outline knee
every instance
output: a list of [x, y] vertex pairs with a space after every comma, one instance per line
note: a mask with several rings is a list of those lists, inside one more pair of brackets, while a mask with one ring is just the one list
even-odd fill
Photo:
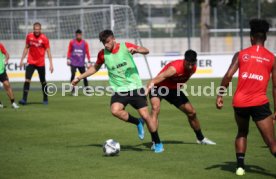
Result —
[[111, 107], [111, 112], [114, 117], [118, 117], [120, 113], [120, 110], [112, 108]]
[[153, 113], [157, 113], [157, 115], [160, 111], [160, 105], [156, 104], [152, 104], [152, 111]]
[[237, 137], [235, 138], [238, 138], [242, 137], [247, 138], [249, 131], [248, 129], [238, 129]]
[[29, 79], [25, 79], [25, 83], [30, 83], [32, 81]]
[[197, 111], [193, 110], [188, 112], [187, 113], [188, 118], [192, 120], [196, 118], [196, 112]]

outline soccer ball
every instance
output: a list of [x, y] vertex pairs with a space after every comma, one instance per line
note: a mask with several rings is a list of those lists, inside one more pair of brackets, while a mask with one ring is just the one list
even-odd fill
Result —
[[103, 145], [103, 151], [106, 156], [114, 156], [119, 154], [120, 150], [120, 146], [119, 142], [116, 141], [112, 139], [108, 139], [108, 141], [107, 139]]

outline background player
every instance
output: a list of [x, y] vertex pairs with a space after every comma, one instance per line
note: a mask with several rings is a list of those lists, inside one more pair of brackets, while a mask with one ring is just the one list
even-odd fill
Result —
[[[3, 44], [0, 43], [0, 82], [3, 83], [4, 88], [6, 91], [9, 98], [11, 102], [12, 107], [16, 109], [20, 107], [16, 104], [13, 92], [5, 69], [5, 65], [8, 64], [9, 56], [9, 55], [5, 48]], [[3, 108], [4, 106], [0, 100], [0, 108]]]
[[[266, 38], [266, 34], [269, 29], [269, 24], [264, 20], [255, 19], [250, 21], [250, 37], [252, 46], [239, 52], [234, 55], [232, 62], [221, 83], [221, 87], [227, 87], [236, 71], [239, 69], [238, 84], [233, 100], [233, 104], [238, 131], [236, 138], [235, 144], [237, 163], [236, 175], [245, 175], [244, 166], [244, 159], [247, 146], [247, 137], [249, 129], [249, 125], [250, 115], [261, 133], [263, 139], [270, 149], [271, 153], [276, 157], [276, 143], [274, 131], [273, 118], [272, 113], [269, 108], [269, 101], [266, 95], [267, 88], [271, 73], [272, 74], [274, 106], [274, 112], [276, 112], [276, 61], [274, 55], [264, 47], [264, 45]], [[216, 105], [219, 110], [223, 107], [223, 91], [217, 97]]]
[[50, 46], [48, 38], [42, 33], [41, 32], [41, 23], [37, 22], [33, 24], [33, 32], [28, 34], [26, 38], [26, 43], [22, 56], [20, 63], [20, 67], [24, 66], [23, 65], [23, 61], [28, 53], [28, 64], [26, 68], [25, 79], [25, 81], [23, 89], [23, 98], [18, 102], [23, 105], [27, 104], [27, 99], [30, 86], [31, 79], [34, 72], [36, 69], [38, 72], [40, 81], [42, 86], [43, 98], [43, 102], [44, 104], [48, 104], [48, 97], [46, 93], [47, 89], [46, 90], [47, 86], [45, 75], [45, 51], [46, 51], [49, 59], [50, 67], [49, 69], [52, 74], [54, 69], [53, 67], [52, 58], [52, 57], [50, 49]]
[[108, 72], [110, 85], [111, 85], [115, 93], [113, 95], [111, 99], [111, 111], [114, 116], [122, 120], [136, 125], [138, 129], [138, 134], [140, 139], [144, 139], [143, 120], [135, 118], [126, 111], [125, 107], [129, 104], [137, 110], [140, 115], [145, 121], [150, 132], [153, 140], [155, 143], [155, 152], [158, 153], [163, 152], [163, 145], [160, 141], [159, 136], [157, 130], [157, 122], [152, 119], [148, 111], [147, 105], [147, 101], [139, 74], [132, 55], [136, 53], [143, 54], [147, 54], [149, 53], [148, 49], [129, 43], [116, 43], [115, 38], [111, 30], [103, 30], [99, 35], [99, 39], [103, 44], [105, 48], [101, 50], [98, 54], [98, 58], [96, 64], [90, 68], [86, 72], [75, 79], [72, 84], [75, 85], [82, 79], [86, 77], [90, 76], [94, 74], [99, 70], [103, 63], [106, 65]]
[[[196, 71], [197, 54], [194, 50], [189, 50], [185, 52], [184, 59], [177, 60], [173, 61], [168, 64], [161, 70], [159, 74], [148, 83], [147, 92], [149, 95], [152, 108], [151, 112], [154, 120], [158, 120], [158, 116], [160, 111], [161, 100], [164, 99], [186, 114], [189, 122], [195, 133], [197, 138], [197, 142], [200, 144], [210, 144], [212, 145], [217, 144], [212, 141], [204, 137], [202, 133], [199, 121], [197, 117], [196, 112], [194, 108], [185, 95], [180, 89], [181, 85], [188, 81], [189, 79]], [[162, 87], [167, 87], [169, 93], [165, 96], [162, 94], [166, 94], [165, 88]], [[156, 85], [156, 87], [153, 86]]]
[[[68, 64], [71, 68], [71, 78], [70, 82], [72, 82], [74, 79], [77, 68], [82, 75], [86, 70], [85, 67], [85, 54], [87, 57], [89, 66], [88, 66], [89, 68], [91, 64], [90, 59], [90, 55], [88, 43], [84, 40], [82, 38], [82, 31], [79, 29], [75, 31], [76, 38], [70, 41], [68, 49], [67, 58], [67, 66]], [[86, 87], [88, 86], [88, 82], [87, 78], [84, 78], [83, 80], [85, 88]], [[74, 96], [75, 96], [74, 89], [73, 87], [72, 94]]]

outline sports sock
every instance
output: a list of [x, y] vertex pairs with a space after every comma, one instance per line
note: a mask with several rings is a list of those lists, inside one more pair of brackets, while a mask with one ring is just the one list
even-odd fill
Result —
[[194, 130], [195, 133], [198, 140], [201, 141], [204, 139], [204, 135], [203, 135], [201, 130], [200, 129], [198, 130]]
[[1, 100], [0, 103], [1, 104], [2, 104]]
[[137, 125], [138, 125], [140, 121], [139, 122], [138, 118], [136, 118], [129, 114], [129, 118], [128, 118], [127, 122]]
[[155, 144], [157, 144], [161, 143], [159, 136], [158, 131], [154, 132], [151, 132], [151, 136], [152, 140]]
[[276, 153], [273, 154], [276, 159]]
[[16, 101], [13, 99], [9, 100], [11, 101], [11, 105], [12, 104]]
[[236, 153], [237, 164], [237, 168], [240, 168], [238, 167], [244, 168], [244, 162], [245, 154], [243, 153]]
[[25, 82], [24, 84], [23, 91], [23, 100], [27, 101], [27, 98], [30, 87], [30, 83], [29, 82]]
[[48, 83], [44, 82], [40, 84], [42, 85], [43, 98], [43, 101], [48, 101], [48, 96], [47, 95], [48, 91], [47, 84]]

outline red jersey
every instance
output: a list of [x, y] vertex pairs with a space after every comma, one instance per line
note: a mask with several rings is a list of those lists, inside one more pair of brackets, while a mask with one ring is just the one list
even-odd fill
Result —
[[[100, 65], [104, 63], [104, 49], [102, 49], [98, 54], [96, 63]], [[116, 43], [114, 48], [113, 49], [111, 53], [115, 54], [119, 51], [120, 45], [120, 43]], [[127, 48], [133, 48], [137, 49], [139, 46], [136, 45], [131, 43], [126, 42], [125, 44]]]
[[5, 55], [7, 55], [7, 52], [3, 44], [1, 42], [0, 45], [0, 51]]
[[269, 102], [267, 95], [266, 97], [266, 92], [272, 70], [273, 65], [275, 60], [273, 53], [272, 53], [262, 46], [258, 45], [253, 45], [255, 46], [250, 47], [239, 52], [238, 58], [239, 68], [238, 83], [236, 91], [233, 100], [233, 107], [244, 107], [259, 106]]
[[176, 73], [172, 76], [166, 79], [158, 84], [155, 85], [160, 86], [165, 86], [169, 88], [170, 89], [176, 89], [180, 86], [176, 85], [179, 83], [183, 83], [182, 84], [188, 81], [189, 79], [196, 71], [197, 66], [195, 64], [192, 70], [190, 72], [185, 70], [185, 66], [184, 68], [186, 61], [182, 59], [180, 60], [175, 60], [169, 63], [162, 69], [158, 75], [165, 71], [166, 70], [170, 67], [172, 66], [173, 67], [176, 69]]
[[46, 49], [50, 48], [49, 41], [46, 35], [42, 34], [41, 33], [39, 37], [36, 37], [33, 33], [29, 33], [26, 38], [26, 43], [29, 47], [28, 60], [28, 64], [30, 64], [38, 66], [45, 66], [45, 53]]

